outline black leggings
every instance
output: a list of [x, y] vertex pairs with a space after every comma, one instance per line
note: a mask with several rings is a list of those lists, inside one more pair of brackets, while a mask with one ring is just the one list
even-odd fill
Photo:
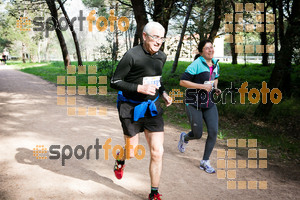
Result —
[[209, 158], [214, 147], [216, 141], [218, 129], [218, 111], [216, 105], [210, 108], [199, 108], [197, 111], [197, 108], [191, 105], [186, 105], [186, 111], [191, 125], [191, 129], [192, 129], [185, 137], [185, 141], [187, 141], [195, 139], [199, 139], [202, 137], [203, 129], [203, 118], [205, 122], [207, 127], [208, 136], [206, 142], [205, 149], [203, 157], [203, 160], [209, 160]]

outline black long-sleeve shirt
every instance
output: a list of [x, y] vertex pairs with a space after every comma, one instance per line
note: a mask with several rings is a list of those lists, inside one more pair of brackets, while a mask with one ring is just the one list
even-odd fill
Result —
[[111, 87], [118, 90], [122, 91], [124, 96], [127, 98], [138, 101], [154, 100], [158, 94], [162, 94], [165, 89], [161, 79], [161, 86], [154, 96], [142, 94], [137, 92], [137, 88], [138, 84], [143, 85], [143, 78], [151, 76], [162, 76], [162, 68], [166, 61], [166, 55], [160, 50], [156, 53], [152, 55], [145, 50], [141, 44], [134, 47], [127, 51], [123, 57], [118, 65], [116, 70], [111, 80]]

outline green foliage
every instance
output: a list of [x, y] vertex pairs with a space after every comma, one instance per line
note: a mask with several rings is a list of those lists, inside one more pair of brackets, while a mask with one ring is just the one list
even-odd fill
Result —
[[23, 69], [21, 69], [21, 71], [39, 76], [48, 81], [55, 83], [57, 82], [57, 76], [62, 76], [66, 75], [66, 72], [62, 66], [56, 65], [58, 63], [47, 63], [47, 65], [41, 66], [38, 65], [34, 67], [30, 67], [29, 68], [30, 64], [32, 65], [32, 63], [27, 63], [26, 64], [22, 64]]
[[261, 84], [263, 80], [264, 81], [268, 82], [270, 75], [271, 72], [274, 66], [275, 65], [273, 65], [266, 67], [262, 66], [259, 64], [247, 64], [246, 68], [244, 65], [240, 64], [233, 65], [228, 63], [220, 63], [220, 70], [219, 87], [222, 88], [230, 88], [232, 82], [236, 87], [240, 87], [240, 86], [243, 82], [247, 81], [249, 85], [248, 88], [256, 88], [260, 89], [262, 86]]
[[[21, 1], [17, 0], [18, 1], [10, 1], [10, 4], [7, 0], [5, 3], [5, 9], [1, 10], [0, 15], [0, 52], [5, 48], [7, 48], [10, 55], [19, 57], [22, 53], [26, 53], [30, 55], [30, 58], [37, 57], [38, 48], [38, 44], [42, 38], [42, 32], [26, 31], [22, 31], [16, 26], [17, 20], [21, 17], [27, 17], [32, 20], [37, 14], [37, 7], [42, 10], [44, 6], [42, 1], [37, 4], [36, 3], [34, 8], [29, 9], [28, 6], [29, 5], [33, 6], [29, 0], [25, 1]], [[39, 14], [42, 15], [47, 12], [43, 12]], [[23, 48], [24, 52], [21, 52]]]
[[222, 131], [219, 131], [218, 135], [218, 139], [225, 139], [226, 135], [225, 133], [222, 133]]
[[[189, 129], [190, 127], [188, 120], [186, 115], [184, 106], [181, 104], [174, 104], [171, 106], [167, 108], [166, 108], [164, 104], [162, 104], [163, 106], [164, 112], [163, 116], [164, 120], [170, 123], [175, 124], [180, 127], [185, 129]], [[160, 102], [163, 103], [163, 101]]]
[[82, 0], [83, 4], [88, 7], [96, 10], [98, 16], [103, 16], [107, 18], [109, 17], [109, 13], [106, 12], [106, 6], [104, 0]]
[[[247, 64], [246, 67], [242, 64], [233, 65], [229, 63], [219, 63], [220, 69], [219, 88], [223, 89], [231, 87], [231, 81], [235, 87], [240, 87], [243, 82], [248, 81], [248, 88], [256, 88], [260, 89], [262, 86], [262, 81], [268, 82], [271, 73], [274, 65], [266, 67], [260, 65], [262, 64]], [[180, 76], [183, 74], [187, 67], [191, 62], [179, 61], [177, 69], [174, 74], [170, 74], [173, 62], [168, 60], [164, 66], [163, 70], [163, 74], [162, 76], [164, 81], [167, 88], [178, 88], [179, 84]]]
[[[14, 62], [15, 67], [21, 69], [21, 71], [39, 76], [46, 80], [56, 84], [57, 82], [57, 76], [67, 76], [66, 70], [64, 68], [64, 64], [61, 60], [56, 62], [44, 63], [18, 63]], [[110, 80], [110, 76], [109, 78], [112, 69], [108, 68], [103, 68], [103, 66], [107, 62], [101, 61], [103, 62], [83, 62], [83, 66], [84, 64], [88, 69], [88, 66], [98, 66], [98, 71], [96, 76], [108, 76], [108, 83], [111, 81]], [[88, 74], [77, 74], [76, 77], [76, 85], [79, 86], [88, 86]], [[107, 86], [108, 91], [116, 91], [112, 89], [111, 89], [109, 84]], [[97, 87], [100, 84], [96, 84]], [[71, 64], [75, 65], [74, 63]]]
[[164, 66], [163, 68], [162, 79], [164, 83], [166, 90], [170, 91], [173, 89], [183, 89], [179, 84], [181, 74], [184, 73], [184, 72], [187, 67], [191, 62], [187, 62], [181, 61], [178, 62], [178, 66], [176, 72], [173, 74], [170, 73], [172, 68], [173, 62], [171, 61], [167, 61]]
[[109, 81], [112, 78], [113, 74], [113, 73], [115, 70], [118, 64], [118, 62], [117, 62], [106, 60], [102, 61], [100, 61], [96, 63], [99, 74], [100, 72], [102, 76], [107, 76]]
[[2, 52], [4, 48], [9, 47], [10, 47], [15, 39], [20, 36], [19, 33], [14, 30], [14, 25], [16, 24], [16, 20], [8, 16], [4, 13], [0, 13], [0, 52]]

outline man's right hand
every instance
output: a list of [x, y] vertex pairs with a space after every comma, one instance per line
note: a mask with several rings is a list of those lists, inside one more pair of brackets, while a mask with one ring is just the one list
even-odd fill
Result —
[[160, 89], [155, 85], [151, 84], [147, 84], [145, 85], [138, 85], [137, 90], [138, 93], [147, 94], [145, 95], [150, 95], [154, 96], [156, 93], [156, 89]]
[[199, 89], [203, 89], [207, 91], [208, 92], [210, 92], [212, 89], [212, 85], [210, 84], [202, 84], [202, 88]]

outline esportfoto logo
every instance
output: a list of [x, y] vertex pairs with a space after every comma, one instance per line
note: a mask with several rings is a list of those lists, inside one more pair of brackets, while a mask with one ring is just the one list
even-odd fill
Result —
[[[242, 83], [240, 88], [235, 88], [233, 83], [231, 83], [231, 87], [224, 90], [221, 95], [217, 96], [218, 97], [213, 96], [213, 98], [209, 99], [207, 97], [208, 94], [206, 90], [198, 89], [193, 89], [189, 88], [185, 90], [186, 101], [184, 102], [187, 104], [196, 104], [198, 101], [207, 99], [211, 102], [216, 104], [219, 103], [226, 104], [226, 98], [227, 94], [230, 94], [231, 105], [236, 103], [235, 96], [236, 94], [240, 94], [240, 104], [246, 104], [246, 93], [248, 97], [248, 101], [252, 104], [257, 104], [261, 99], [263, 104], [267, 104], [268, 98], [274, 104], [280, 103], [282, 99], [282, 92], [277, 88], [273, 88], [271, 91], [267, 86], [267, 84], [264, 80], [262, 83], [262, 88], [260, 89], [255, 88], [247, 89], [248, 83], [247, 81]], [[169, 96], [173, 98], [173, 103], [183, 103], [183, 100], [174, 100], [179, 97], [183, 97], [183, 92], [180, 91], [180, 89], [173, 89], [169, 92]], [[201, 104], [207, 104], [205, 102]]]
[[[79, 31], [83, 31], [83, 22], [88, 21], [88, 31], [91, 32], [93, 31], [93, 22], [95, 22], [96, 27], [98, 31], [102, 32], [107, 30], [108, 26], [111, 32], [115, 31], [114, 25], [115, 21], [119, 30], [123, 32], [127, 31], [130, 25], [128, 18], [124, 16], [118, 17], [114, 15], [114, 9], [110, 10], [110, 15], [107, 20], [104, 16], [100, 16], [96, 19], [95, 15], [97, 11], [92, 10], [87, 17], [83, 16], [83, 12], [81, 9], [79, 12], [79, 16], [74, 18], [70, 19], [70, 23], [74, 26], [74, 22], [78, 21], [79, 25]], [[58, 29], [62, 31], [65, 31], [69, 29], [69, 25], [67, 20], [65, 17], [61, 17], [57, 20], [52, 17], [48, 17], [45, 21], [45, 17], [35, 17], [32, 21], [26, 17], [21, 17], [17, 20], [16, 27], [21, 31], [45, 31], [45, 38], [49, 37], [49, 32]], [[32, 23], [34, 26], [31, 30]], [[52, 21], [55, 20], [55, 23]]]
[[117, 159], [117, 152], [119, 152], [119, 157], [123, 157], [125, 152], [126, 152], [125, 158], [128, 159], [130, 158], [130, 152], [133, 150], [134, 152], [134, 157], [139, 160], [143, 159], [145, 156], [145, 147], [142, 145], [138, 145], [133, 149], [133, 145], [130, 145], [130, 140], [128, 139], [126, 140], [125, 149], [120, 145], [116, 145], [112, 148], [110, 144], [113, 139], [109, 138], [105, 141], [104, 145], [99, 145], [99, 140], [97, 137], [95, 143], [96, 144], [87, 146], [86, 149], [83, 145], [78, 145], [73, 148], [69, 145], [63, 145], [65, 146], [57, 145], [51, 145], [49, 148], [49, 155], [47, 149], [42, 145], [37, 145], [33, 150], [33, 156], [37, 159], [46, 159], [49, 157], [50, 160], [57, 160], [61, 158], [62, 162], [62, 166], [65, 166], [67, 160], [71, 159], [74, 154], [76, 159], [80, 160], [85, 158], [88, 160], [90, 159], [92, 152], [95, 156], [95, 160], [99, 160], [99, 154], [101, 149], [104, 149], [104, 159], [107, 160], [109, 159], [109, 150], [113, 149], [112, 150], [113, 159]]

